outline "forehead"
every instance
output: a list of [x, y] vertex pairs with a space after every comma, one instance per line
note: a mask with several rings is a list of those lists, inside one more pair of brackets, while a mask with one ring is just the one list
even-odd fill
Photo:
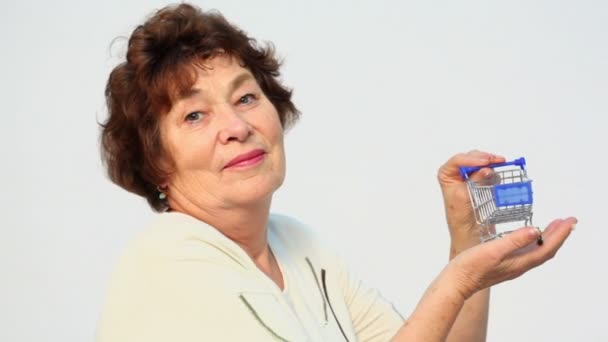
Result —
[[229, 75], [229, 74], [241, 71], [248, 71], [237, 58], [229, 55], [219, 54], [199, 62], [195, 63], [198, 77], [211, 77], [221, 75]]
[[212, 85], [215, 86], [226, 86], [233, 82], [237, 78], [243, 75], [248, 75], [248, 78], [254, 78], [250, 71], [241, 64], [240, 61], [233, 57], [220, 55], [206, 60], [201, 63], [196, 64], [194, 70], [195, 74], [194, 83], [191, 88], [203, 87]]
[[190, 81], [185, 83], [177, 81], [179, 84], [174, 89], [172, 102], [176, 102], [193, 97], [195, 95], [207, 92], [224, 91], [230, 92], [240, 85], [249, 81], [255, 81], [255, 79], [250, 71], [241, 64], [239, 60], [231, 56], [219, 55], [191, 65], [189, 75]]

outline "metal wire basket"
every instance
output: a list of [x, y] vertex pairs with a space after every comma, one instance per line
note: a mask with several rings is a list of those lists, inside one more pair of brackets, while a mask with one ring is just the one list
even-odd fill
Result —
[[[532, 225], [532, 212], [533, 196], [531, 180], [527, 177], [525, 158], [519, 158], [512, 161], [479, 167], [460, 167], [460, 173], [467, 184], [476, 221], [479, 225], [482, 241], [487, 241], [511, 232], [509, 231], [497, 232], [497, 225], [510, 222], [524, 221], [524, 225]], [[470, 180], [469, 175], [483, 168], [490, 168], [494, 170], [493, 177], [477, 181]]]

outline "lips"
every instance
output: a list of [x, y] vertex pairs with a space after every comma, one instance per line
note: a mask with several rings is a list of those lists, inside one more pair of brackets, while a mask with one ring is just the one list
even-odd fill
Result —
[[261, 160], [265, 154], [264, 150], [260, 149], [256, 149], [249, 152], [240, 155], [233, 159], [224, 166], [224, 170], [231, 167], [236, 167], [247, 166], [253, 164], [255, 164]]

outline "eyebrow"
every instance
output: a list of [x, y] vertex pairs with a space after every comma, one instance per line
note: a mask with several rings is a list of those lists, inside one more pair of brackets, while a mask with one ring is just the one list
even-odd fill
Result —
[[[228, 86], [228, 94], [233, 92], [244, 83], [248, 81], [255, 79], [250, 73], [244, 73], [246, 72], [240, 74], [231, 81]], [[198, 88], [192, 88], [185, 91], [180, 94], [179, 100], [186, 100], [190, 99], [194, 97], [202, 92], [202, 90]]]
[[246, 82], [254, 79], [252, 75], [249, 73], [242, 73], [237, 76], [237, 77], [233, 79], [229, 85], [229, 93], [233, 92], [237, 89], [244, 83]]

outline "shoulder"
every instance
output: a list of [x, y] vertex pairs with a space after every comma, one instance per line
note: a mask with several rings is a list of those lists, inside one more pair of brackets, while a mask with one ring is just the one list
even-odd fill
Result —
[[244, 291], [260, 292], [258, 284], [245, 271], [251, 262], [246, 260], [246, 254], [236, 244], [205, 223], [183, 214], [172, 213], [158, 215], [125, 249], [114, 268], [106, 288], [99, 326], [100, 335], [105, 336], [102, 340], [139, 341], [165, 341], [169, 339], [159, 337], [134, 339], [130, 338], [117, 339], [108, 337], [118, 333], [124, 336], [144, 336], [146, 331], [167, 332], [187, 331], [199, 336], [197, 331], [203, 328], [200, 322], [207, 322], [206, 330], [210, 329], [208, 325], [225, 326], [223, 318], [240, 316], [248, 317], [248, 311], [244, 310], [237, 293]]
[[205, 225], [190, 216], [178, 213], [162, 213], [153, 218], [151, 221], [145, 224], [143, 229], [132, 239], [125, 249], [124, 254], [128, 255], [134, 252], [142, 253], [147, 255], [151, 253], [159, 256], [167, 252], [168, 249], [177, 245], [182, 241], [187, 240], [189, 236], [194, 235], [205, 234]]
[[238, 261], [244, 257], [237, 245], [214, 228], [207, 224], [191, 216], [175, 212], [176, 213], [164, 213], [159, 215], [145, 227], [143, 231], [132, 240], [123, 253], [121, 261], [133, 260], [164, 261], [190, 260], [203, 261], [222, 259], [229, 256], [232, 261]]
[[212, 287], [217, 283], [221, 283], [223, 279], [234, 275], [249, 267], [250, 262], [244, 252], [232, 241], [207, 224], [187, 215], [176, 213], [166, 213], [158, 216], [150, 223], [135, 237], [131, 241], [123, 251], [114, 267], [109, 283], [108, 294], [117, 289], [121, 291], [136, 292], [142, 286], [153, 288], [150, 284], [161, 284], [167, 287], [179, 287], [181, 282], [192, 283], [197, 282], [204, 283], [206, 288]]

